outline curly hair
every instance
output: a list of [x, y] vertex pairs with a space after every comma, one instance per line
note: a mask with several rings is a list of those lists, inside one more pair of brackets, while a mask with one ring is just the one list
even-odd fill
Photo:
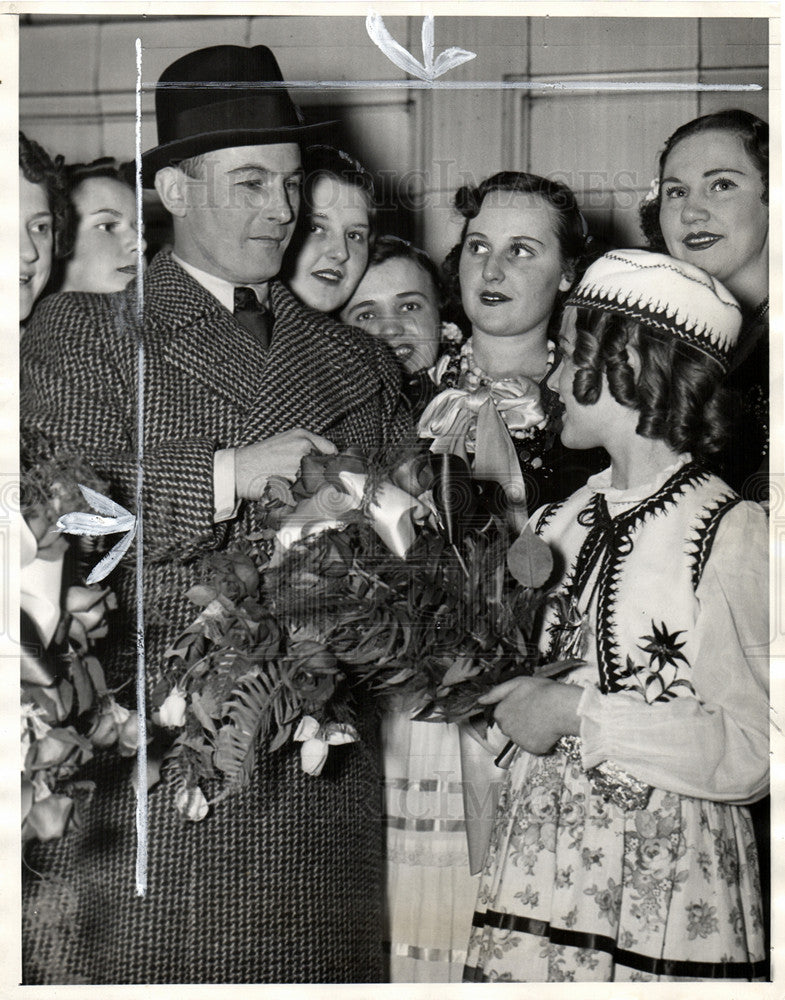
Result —
[[[573, 358], [576, 371], [572, 387], [576, 400], [584, 406], [596, 403], [602, 392], [604, 375], [612, 396], [620, 404], [638, 411], [637, 433], [646, 438], [663, 440], [678, 453], [690, 452], [698, 459], [720, 452], [727, 440], [730, 426], [730, 395], [722, 386], [723, 371], [716, 361], [675, 337], [617, 313], [578, 306], [576, 310], [576, 336]], [[636, 351], [640, 359], [640, 373], [637, 378], [627, 353], [628, 346]]]
[[127, 186], [135, 195], [135, 188], [131, 171], [134, 163], [120, 165], [114, 157], [102, 157], [88, 163], [77, 163], [64, 166], [64, 181], [67, 194], [73, 208], [69, 221], [72, 231], [68, 233], [69, 255], [74, 251], [79, 220], [77, 211], [74, 206], [74, 195], [82, 183], [89, 179], [96, 178], [107, 178]]
[[368, 268], [379, 265], [391, 259], [403, 259], [412, 262], [428, 275], [433, 285], [439, 310], [443, 304], [444, 293], [440, 271], [428, 254], [408, 241], [393, 235], [384, 235], [377, 238], [369, 257]]
[[70, 164], [65, 167], [65, 176], [69, 195], [73, 193], [85, 180], [93, 178], [106, 178], [117, 181], [135, 190], [132, 172], [134, 166], [133, 162], [121, 164], [113, 157], [101, 157], [88, 163], [80, 163]]
[[[491, 192], [502, 191], [537, 195], [554, 209], [555, 232], [558, 238], [561, 265], [573, 284], [579, 279], [588, 264], [589, 247], [592, 240], [574, 194], [565, 184], [533, 174], [516, 171], [502, 171], [482, 181], [478, 187], [466, 185], [457, 190], [454, 201], [455, 207], [465, 220], [459, 241], [448, 253], [442, 266], [448, 318], [453, 319], [463, 326], [460, 320], [462, 314], [459, 275], [459, 262], [470, 221], [479, 214], [484, 200]], [[558, 314], [560, 305], [567, 292], [558, 295], [554, 314]]]
[[64, 167], [64, 158], [59, 155], [53, 161], [49, 155], [37, 142], [28, 139], [20, 130], [19, 135], [19, 168], [28, 182], [42, 185], [46, 191], [49, 205], [53, 218], [54, 256], [59, 258], [67, 255], [71, 250], [74, 234], [73, 211], [67, 191]]
[[[673, 149], [684, 139], [709, 131], [723, 131], [738, 135], [742, 141], [745, 150], [760, 174], [763, 185], [762, 201], [768, 205], [769, 173], [769, 124], [752, 113], [739, 109], [728, 109], [699, 117], [681, 125], [667, 140], [658, 160], [658, 182], [662, 180], [667, 159]], [[638, 210], [641, 230], [647, 243], [647, 248], [657, 252], [669, 253], [659, 223], [661, 200], [661, 191], [657, 190], [656, 198], [641, 203]]]

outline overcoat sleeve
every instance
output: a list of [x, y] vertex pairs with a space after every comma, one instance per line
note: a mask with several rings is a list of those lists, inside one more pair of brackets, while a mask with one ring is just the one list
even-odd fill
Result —
[[219, 546], [225, 536], [226, 526], [213, 524], [213, 457], [217, 442], [206, 436], [146, 442], [143, 452], [138, 446], [140, 402], [144, 414], [146, 405], [139, 392], [140, 357], [137, 319], [129, 295], [102, 296], [64, 293], [41, 302], [20, 344], [20, 400], [22, 433], [78, 452], [109, 483], [112, 498], [135, 513], [140, 460], [143, 468], [144, 549], [154, 556], [158, 553], [186, 558], [200, 550]]

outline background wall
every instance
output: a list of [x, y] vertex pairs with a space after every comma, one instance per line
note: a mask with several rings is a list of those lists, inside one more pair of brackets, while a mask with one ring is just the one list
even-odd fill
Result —
[[[640, 243], [636, 209], [654, 174], [656, 157], [666, 137], [680, 124], [702, 113], [738, 105], [767, 118], [767, 22], [763, 19], [543, 18], [435, 17], [436, 53], [455, 45], [477, 53], [477, 57], [443, 77], [451, 81], [650, 81], [761, 84], [764, 91], [746, 94], [700, 93], [551, 92], [350, 87], [340, 90], [291, 90], [309, 120], [338, 119], [324, 138], [353, 152], [377, 175], [383, 204], [382, 227], [415, 240], [440, 259], [457, 238], [460, 223], [450, 206], [456, 187], [503, 169], [525, 169], [563, 179], [576, 191], [593, 233], [617, 245]], [[142, 38], [142, 83], [153, 84], [165, 67], [185, 51], [213, 44], [267, 44], [275, 51], [286, 80], [403, 80], [407, 79], [367, 37], [363, 17], [64, 17], [25, 15], [20, 30], [20, 127], [53, 153], [63, 153], [68, 160], [88, 160], [101, 155], [133, 157], [136, 66], [135, 38]], [[421, 17], [388, 17], [384, 23], [397, 40], [419, 59]], [[146, 149], [156, 144], [153, 89], [143, 93], [142, 145]]]

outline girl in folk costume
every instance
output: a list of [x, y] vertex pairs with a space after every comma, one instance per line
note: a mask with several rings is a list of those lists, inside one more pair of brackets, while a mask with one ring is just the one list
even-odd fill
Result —
[[766, 975], [758, 865], [748, 806], [765, 794], [768, 786], [767, 521], [761, 506], [744, 500], [700, 463], [723, 442], [723, 378], [740, 331], [741, 315], [734, 298], [712, 277], [689, 263], [642, 251], [615, 251], [593, 264], [569, 298], [560, 336], [563, 359], [552, 380], [566, 408], [561, 440], [570, 447], [604, 446], [612, 464], [569, 498], [535, 511], [530, 524], [554, 551], [557, 579], [540, 642], [547, 661], [582, 657], [568, 684], [531, 676], [506, 682], [485, 696], [502, 731], [517, 744], [484, 865], [465, 977], [472, 981], [755, 980]]
[[[496, 481], [506, 490], [509, 512], [523, 525], [525, 507], [565, 497], [602, 465], [589, 465], [596, 456], [563, 448], [558, 440], [562, 404], [545, 382], [557, 364], [557, 345], [548, 337], [562, 298], [576, 280], [587, 239], [574, 195], [566, 186], [536, 175], [510, 171], [489, 176], [478, 187], [464, 186], [456, 193], [455, 206], [465, 220], [459, 242], [449, 254], [444, 269], [453, 308], [458, 304], [472, 335], [461, 344], [455, 329], [445, 332], [446, 351], [410, 396], [420, 414], [419, 436], [434, 440], [432, 451], [455, 453], [469, 462], [475, 478]], [[462, 976], [478, 881], [474, 827], [486, 828], [493, 802], [488, 790], [503, 772], [486, 775], [482, 748], [478, 768], [474, 766], [475, 743], [460, 736], [458, 724], [415, 720], [401, 712], [386, 715], [383, 731], [387, 818], [387, 936], [390, 946], [391, 981], [454, 982]], [[410, 279], [420, 273], [429, 282], [420, 260], [401, 285], [386, 259], [375, 268], [373, 261], [342, 318], [351, 323], [369, 322], [383, 290], [404, 306], [415, 286]], [[379, 324], [373, 330], [397, 348], [415, 338]], [[421, 364], [434, 364], [432, 353]]]

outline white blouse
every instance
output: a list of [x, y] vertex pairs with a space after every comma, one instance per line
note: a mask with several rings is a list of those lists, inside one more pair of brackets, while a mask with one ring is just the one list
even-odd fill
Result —
[[[652, 786], [693, 797], [745, 804], [761, 798], [768, 789], [769, 749], [768, 722], [768, 522], [760, 505], [743, 501], [720, 479], [702, 471], [685, 456], [646, 488], [623, 492], [610, 488], [610, 469], [590, 479], [587, 486], [562, 503], [541, 508], [531, 519], [532, 525], [552, 546], [563, 562], [558, 590], [576, 595], [578, 609], [587, 613], [586, 665], [570, 678], [586, 688], [578, 705], [584, 768], [609, 760]], [[546, 616], [542, 645], [547, 652], [560, 621], [553, 608]]]

